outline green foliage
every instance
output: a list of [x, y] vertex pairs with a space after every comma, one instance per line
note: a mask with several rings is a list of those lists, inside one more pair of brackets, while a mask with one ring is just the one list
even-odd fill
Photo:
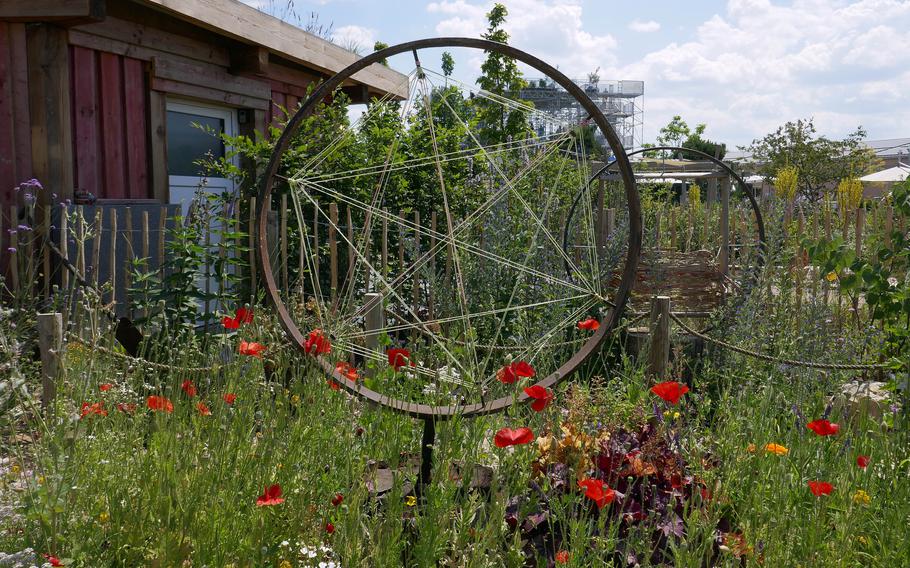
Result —
[[[374, 43], [373, 52], [388, 48], [389, 44], [381, 41], [377, 41]], [[388, 66], [387, 58], [380, 60], [380, 64]]]
[[833, 140], [823, 136], [818, 136], [812, 118], [786, 123], [773, 132], [760, 139], [754, 140], [748, 148], [756, 162], [761, 164], [760, 173], [771, 180], [777, 171], [787, 166], [795, 166], [799, 172], [799, 194], [811, 201], [818, 201], [842, 179], [861, 176], [877, 162], [873, 152], [862, 143], [867, 133], [860, 127], [842, 140]]
[[441, 59], [441, 69], [445, 77], [451, 76], [454, 70], [455, 64], [454, 59], [450, 52], [443, 52]]
[[[478, 97], [474, 102], [476, 109], [477, 122], [480, 130], [479, 139], [484, 144], [502, 143], [510, 139], [516, 140], [526, 138], [531, 131], [524, 112], [516, 109], [508, 109], [497, 102]], [[495, 95], [512, 99], [519, 105], [531, 106], [528, 102], [518, 100], [518, 92], [527, 85], [515, 60], [503, 54], [491, 51], [487, 53], [487, 57], [481, 67], [481, 74], [476, 83], [483, 89]], [[487, 15], [488, 25], [487, 31], [481, 36], [485, 39], [504, 44], [508, 43], [509, 35], [502, 27], [508, 14], [506, 7], [498, 2]]]

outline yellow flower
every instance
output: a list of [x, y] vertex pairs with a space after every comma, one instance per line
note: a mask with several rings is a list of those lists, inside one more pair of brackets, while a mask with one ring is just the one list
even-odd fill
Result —
[[297, 405], [298, 405], [300, 401], [300, 397], [298, 394], [294, 394], [291, 398], [291, 403], [296, 406]]
[[45, 482], [45, 478], [44, 476], [40, 476], [37, 478], [37, 482], [39, 485], [43, 485]]
[[680, 417], [681, 415], [678, 411], [673, 413], [673, 418], [674, 420], [678, 420]]
[[293, 567], [290, 561], [286, 560], [282, 560], [279, 565], [279, 568], [293, 568]]
[[406, 497], [405, 502], [406, 506], [410, 507], [414, 507], [416, 505], [417, 501], [416, 497], [412, 495], [410, 495]]
[[789, 453], [789, 449], [784, 446], [774, 443], [770, 443], [765, 446], [765, 451], [769, 453], [773, 453], [779, 456], [787, 455]]
[[109, 513], [107, 512], [101, 512], [98, 517], [100, 522], [103, 524], [108, 522], [110, 518]]
[[836, 272], [835, 271], [831, 271], [826, 275], [826, 279], [828, 282], [832, 282], [836, 281], [838, 277]]
[[868, 493], [861, 489], [857, 489], [853, 496], [853, 502], [859, 504], [868, 505], [871, 501], [871, 497]]
[[663, 414], [665, 418], [669, 418], [670, 416], [670, 412], [669, 410], [665, 410]]
[[860, 535], [856, 537], [856, 539], [857, 541], [864, 545], [868, 545], [868, 539], [864, 536]]
[[10, 469], [10, 474], [14, 476], [18, 474], [20, 471], [20, 466], [17, 464], [13, 464]]

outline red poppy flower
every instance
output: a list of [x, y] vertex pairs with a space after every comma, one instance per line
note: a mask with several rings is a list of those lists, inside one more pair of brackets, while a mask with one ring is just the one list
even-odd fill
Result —
[[334, 497], [331, 500], [331, 504], [336, 507], [340, 505], [343, 501], [343, 494], [339, 493], [336, 493]]
[[344, 377], [352, 381], [357, 381], [359, 377], [357, 370], [348, 363], [344, 361], [340, 361], [336, 363], [335, 368], [336, 372], [340, 373]]
[[667, 402], [676, 405], [682, 396], [689, 391], [688, 386], [679, 383], [675, 381], [667, 381], [654, 385], [650, 390], [651, 392]]
[[514, 384], [518, 379], [523, 377], [528, 378], [534, 377], [536, 373], [531, 365], [524, 361], [520, 361], [503, 367], [497, 371], [496, 379], [505, 384]]
[[808, 484], [811, 492], [816, 496], [829, 495], [834, 489], [831, 483], [826, 482], [818, 481], [809, 481]]
[[807, 427], [818, 435], [821, 436], [828, 436], [836, 434], [840, 428], [838, 424], [829, 422], [828, 420], [820, 419], [808, 423]]
[[532, 430], [526, 427], [521, 427], [514, 430], [508, 428], [504, 428], [498, 431], [494, 437], [494, 442], [497, 447], [502, 448], [510, 446], [527, 444], [534, 440], [534, 435]]
[[196, 397], [197, 390], [194, 384], [191, 380], [186, 380], [182, 383], [181, 388], [186, 395], [190, 398]]
[[113, 385], [109, 383], [104, 383], [99, 386], [100, 392], [105, 392], [110, 391]]
[[869, 457], [864, 455], [861, 455], [856, 458], [856, 463], [860, 468], [865, 469], [868, 465], [870, 463], [870, 459]]
[[212, 414], [210, 410], [207, 405], [203, 402], [198, 402], [200, 403], [197, 403], [196, 407], [200, 414], [204, 416], [209, 416]]
[[222, 324], [225, 329], [234, 330], [239, 328], [239, 322], [236, 318], [232, 318], [228, 316], [224, 316], [222, 319]]
[[567, 564], [570, 559], [570, 555], [568, 551], [564, 550], [559, 550], [555, 555], [555, 562], [558, 564]]
[[389, 365], [393, 367], [396, 372], [400, 371], [400, 368], [404, 366], [415, 366], [415, 363], [411, 359], [411, 355], [408, 349], [401, 348], [388, 349], [387, 353]]
[[49, 562], [52, 567], [62, 567], [64, 566], [59, 559], [55, 556], [48, 554], [42, 554], [43, 557]]
[[317, 355], [320, 354], [327, 354], [331, 352], [331, 343], [323, 334], [320, 329], [315, 329], [310, 332], [304, 343], [304, 349], [307, 354]]
[[578, 480], [578, 486], [585, 490], [585, 496], [594, 501], [598, 508], [601, 509], [606, 505], [612, 502], [615, 497], [615, 491], [610, 488], [603, 481], [589, 478]]
[[284, 502], [284, 500], [281, 496], [282, 492], [281, 488], [279, 484], [275, 484], [266, 488], [263, 495], [259, 496], [256, 502], [256, 506], [270, 506], [280, 504]]
[[133, 403], [118, 403], [116, 406], [118, 410], [124, 413], [132, 414], [136, 411], [137, 405]]
[[592, 318], [588, 318], [578, 322], [577, 325], [578, 329], [591, 331], [595, 331], [599, 329], [600, 323], [596, 319]]
[[254, 314], [253, 310], [243, 307], [237, 309], [235, 318], [239, 323], [248, 324], [252, 323]]
[[148, 408], [154, 411], [163, 411], [169, 413], [173, 413], [173, 404], [166, 397], [153, 395], [147, 398], [147, 404]]
[[81, 407], [80, 419], [87, 417], [85, 416], [94, 415], [107, 416], [108, 412], [104, 408], [104, 402], [99, 402], [90, 404], [84, 401]]
[[539, 385], [532, 385], [534, 386], [524, 388], [524, 392], [533, 400], [531, 407], [534, 411], [540, 412], [544, 410], [549, 403], [554, 399], [554, 395], [552, 391]]
[[331, 379], [330, 378], [327, 382], [327, 383], [332, 390], [340, 390], [340, 385], [335, 381]]
[[239, 353], [242, 355], [247, 355], [261, 358], [261, 354], [266, 348], [266, 346], [262, 344], [254, 342], [248, 342], [241, 340], [239, 347]]
[[324, 527], [326, 532], [329, 534], [333, 534], [335, 531], [335, 527], [332, 522], [327, 522]]
[[233, 405], [236, 399], [236, 395], [233, 393], [225, 393], [222, 397], [225, 403], [231, 405]]

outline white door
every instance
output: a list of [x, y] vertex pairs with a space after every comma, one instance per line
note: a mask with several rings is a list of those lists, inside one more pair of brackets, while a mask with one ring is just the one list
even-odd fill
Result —
[[[200, 103], [168, 99], [167, 104], [167, 154], [170, 203], [181, 204], [182, 216], [186, 217], [190, 206], [198, 191], [218, 195], [227, 193], [233, 196], [235, 192], [234, 182], [228, 178], [204, 176], [202, 167], [195, 163], [208, 157], [221, 158], [226, 157], [226, 148], [217, 134], [236, 135], [238, 130], [236, 110], [225, 107], [211, 106]], [[219, 285], [216, 278], [206, 278], [201, 274], [196, 284], [207, 293], [216, 293]], [[217, 231], [219, 227], [213, 224], [209, 229], [216, 231], [208, 237], [208, 244], [214, 251], [219, 242]], [[199, 308], [206, 313], [220, 308], [209, 302], [204, 302]]]

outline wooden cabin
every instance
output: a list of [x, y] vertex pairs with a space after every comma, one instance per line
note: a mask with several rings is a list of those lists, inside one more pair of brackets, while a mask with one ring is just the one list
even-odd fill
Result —
[[[6, 218], [17, 197], [13, 189], [20, 182], [35, 177], [61, 202], [93, 195], [101, 205], [107, 200], [163, 204], [183, 202], [200, 181], [193, 161], [207, 151], [225, 152], [218, 140], [189, 125], [194, 121], [231, 134], [265, 131], [267, 124], [297, 106], [308, 86], [344, 68], [359, 57], [353, 53], [235, 0], [3, 0], [0, 4], [0, 205]], [[343, 89], [355, 103], [388, 93], [398, 97], [407, 97], [407, 77], [382, 65], [373, 65], [354, 76]], [[209, 186], [218, 190], [230, 184], [230, 180], [208, 180]]]

